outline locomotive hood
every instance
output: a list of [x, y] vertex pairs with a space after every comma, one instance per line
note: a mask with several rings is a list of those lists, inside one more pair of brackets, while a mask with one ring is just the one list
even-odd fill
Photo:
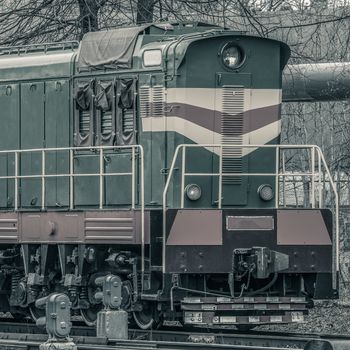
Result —
[[247, 38], [257, 38], [260, 40], [268, 42], [274, 42], [280, 45], [281, 58], [280, 63], [280, 69], [283, 70], [287, 63], [290, 57], [290, 50], [289, 46], [285, 43], [277, 40], [249, 35], [246, 35], [245, 32], [233, 31], [222, 28], [220, 29], [212, 29], [207, 31], [203, 33], [196, 33], [188, 34], [171, 42], [169, 45], [173, 47], [173, 49], [168, 51], [171, 55], [176, 56], [176, 69], [180, 66], [186, 54], [187, 50], [193, 43], [210, 38], [220, 37], [220, 38], [224, 37], [228, 38], [232, 36], [237, 37], [241, 36]]

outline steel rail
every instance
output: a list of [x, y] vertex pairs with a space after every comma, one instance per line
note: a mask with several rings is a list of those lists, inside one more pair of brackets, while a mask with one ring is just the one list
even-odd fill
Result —
[[[181, 350], [198, 349], [208, 350], [215, 349], [256, 350], [281, 350], [286, 348], [281, 347], [257, 345], [245, 345], [224, 343], [206, 342], [173, 341], [141, 340], [108, 340], [104, 338], [88, 337], [73, 337], [73, 340], [79, 350], [109, 350], [113, 349], [134, 350], [146, 350], [157, 349], [172, 350], [177, 349]], [[20, 350], [24, 349], [29, 350], [39, 349], [39, 346], [47, 340], [48, 336], [43, 334], [34, 334], [0, 333], [0, 348], [3, 349]]]
[[[96, 332], [93, 327], [74, 325], [71, 334], [74, 341], [78, 346], [78, 349], [114, 349], [118, 348], [129, 349], [147, 349], [151, 348], [172, 349], [186, 349], [199, 347], [202, 349], [217, 347], [224, 349], [230, 348], [235, 349], [258, 350], [274, 350], [286, 348], [302, 349], [311, 340], [324, 340], [332, 342], [340, 341], [345, 342], [350, 344], [350, 336], [346, 335], [329, 335], [316, 333], [308, 334], [287, 333], [283, 332], [260, 331], [240, 332], [236, 330], [219, 328], [203, 329], [194, 327], [184, 330], [180, 327], [168, 327], [161, 330], [151, 330], [129, 329], [129, 336], [130, 340], [108, 340], [105, 338], [96, 338]], [[24, 345], [23, 341], [38, 343], [46, 341], [47, 337], [43, 328], [39, 328], [33, 323], [0, 322], [0, 347], [2, 350], [5, 343], [9, 345], [19, 341], [21, 346]]]
[[[149, 350], [153, 349], [176, 350], [187, 350], [198, 349], [209, 350], [213, 349], [268, 350], [280, 350], [288, 348], [299, 349], [303, 349], [309, 341], [325, 341], [333, 344], [340, 343], [350, 345], [350, 336], [346, 335], [327, 335], [315, 333], [311, 334], [286, 333], [263, 331], [240, 332], [230, 329], [196, 329], [195, 327], [190, 331], [180, 331], [181, 327], [174, 327], [170, 330], [149, 330], [129, 329], [129, 340], [116, 340], [96, 337], [94, 328], [83, 326], [74, 326], [71, 333], [74, 341], [78, 349], [85, 350], [109, 350], [113, 349], [134, 350]], [[0, 322], [0, 349], [13, 350], [18, 350], [22, 349], [29, 350], [39, 349], [39, 345], [47, 340], [48, 336], [44, 334], [44, 330], [39, 328], [33, 323], [19, 323], [9, 320], [6, 322]]]

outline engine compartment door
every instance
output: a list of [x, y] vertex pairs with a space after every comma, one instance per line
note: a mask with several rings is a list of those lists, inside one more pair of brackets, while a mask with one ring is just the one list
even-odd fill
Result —
[[[215, 118], [220, 127], [220, 134], [216, 135], [216, 143], [220, 143], [223, 145], [222, 152], [222, 205], [247, 205], [247, 194], [249, 179], [247, 176], [239, 175], [248, 172], [248, 159], [246, 155], [248, 148], [243, 149], [239, 146], [246, 142], [246, 138], [244, 133], [246, 129], [247, 113], [249, 113], [250, 97], [251, 75], [238, 73], [216, 73], [215, 106]], [[218, 186], [219, 182], [218, 177], [213, 179], [213, 199], [218, 198]], [[213, 159], [213, 172], [215, 173], [219, 168], [219, 156]], [[229, 145], [236, 145], [239, 147], [229, 147]]]

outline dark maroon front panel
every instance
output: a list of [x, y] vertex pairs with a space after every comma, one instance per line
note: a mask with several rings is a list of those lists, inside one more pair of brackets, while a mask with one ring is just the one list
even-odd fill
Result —
[[[258, 209], [235, 209], [213, 210], [205, 216], [215, 218], [212, 222], [203, 221], [203, 212], [199, 214], [199, 210], [185, 209], [180, 211], [176, 210], [168, 210], [167, 222], [166, 271], [174, 273], [231, 273], [233, 250], [237, 248], [265, 247], [289, 255], [289, 269], [284, 272], [332, 272], [332, 257], [331, 230], [332, 215], [329, 210], [300, 210], [288, 209], [274, 210], [268, 209], [264, 210]], [[182, 218], [187, 221], [190, 217], [191, 225], [187, 227], [185, 223], [181, 223]], [[219, 236], [215, 225], [220, 225], [222, 231]], [[218, 224], [218, 212], [222, 217]], [[212, 231], [212, 237], [208, 236]], [[280, 226], [283, 231], [279, 231]]]

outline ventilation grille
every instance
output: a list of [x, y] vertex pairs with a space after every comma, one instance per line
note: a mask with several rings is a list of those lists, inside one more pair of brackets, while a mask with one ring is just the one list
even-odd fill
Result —
[[112, 113], [108, 113], [102, 112], [101, 115], [101, 132], [103, 136], [107, 136], [111, 134], [112, 130]]
[[89, 133], [90, 129], [90, 111], [79, 111], [79, 133], [83, 135], [85, 134], [85, 135]]
[[142, 86], [139, 88], [139, 92], [140, 110], [140, 117], [143, 118], [149, 117], [151, 113], [150, 106], [150, 87], [148, 86]]
[[161, 85], [157, 85], [152, 87], [146, 86], [141, 86], [139, 91], [140, 101], [140, 114], [141, 118], [150, 117], [162, 117], [164, 114], [164, 87]]
[[122, 125], [123, 129], [123, 133], [132, 133], [134, 130], [134, 113], [133, 109], [128, 109], [123, 112], [123, 120]]
[[[221, 123], [222, 145], [235, 145], [239, 146], [242, 145], [243, 135], [243, 123], [244, 101], [244, 87], [223, 86], [222, 91], [222, 116]], [[242, 173], [242, 148], [223, 147], [222, 170], [223, 173], [222, 184], [241, 184], [242, 180], [242, 176], [225, 176], [225, 174], [237, 174]]]
[[164, 114], [164, 90], [163, 86], [158, 85], [153, 87], [152, 88], [152, 116], [157, 117], [162, 117]]

